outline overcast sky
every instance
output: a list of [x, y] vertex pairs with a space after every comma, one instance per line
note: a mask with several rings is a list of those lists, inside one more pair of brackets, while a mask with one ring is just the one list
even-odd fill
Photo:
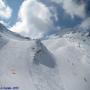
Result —
[[0, 0], [0, 22], [2, 23], [6, 26], [11, 30], [15, 32], [22, 33], [20, 34], [26, 35], [33, 38], [37, 38], [42, 37], [46, 35], [49, 35], [58, 31], [59, 30], [61, 30], [63, 28], [71, 28], [79, 26], [84, 29], [90, 29], [90, 0]]

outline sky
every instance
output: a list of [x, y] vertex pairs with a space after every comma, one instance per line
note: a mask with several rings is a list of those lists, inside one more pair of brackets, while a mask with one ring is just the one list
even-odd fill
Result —
[[0, 0], [0, 22], [2, 23], [8, 28], [12, 31], [15, 32], [19, 33], [25, 36], [28, 36], [32, 38], [40, 38], [44, 37], [48, 35], [54, 34], [63, 29], [72, 28], [73, 30], [73, 28], [78, 26], [79, 27], [83, 30], [83, 29], [85, 30], [90, 29], [90, 0]]

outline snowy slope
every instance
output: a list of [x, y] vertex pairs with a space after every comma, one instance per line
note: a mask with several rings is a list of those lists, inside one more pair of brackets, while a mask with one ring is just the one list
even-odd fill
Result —
[[51, 39], [43, 41], [44, 45], [48, 48], [48, 50], [52, 52], [52, 54], [56, 57], [55, 61], [56, 59], [58, 70], [59, 70], [59, 74], [63, 83], [64, 87], [65, 90], [90, 90], [90, 40], [89, 36], [87, 39], [87, 35], [82, 36], [82, 34], [80, 33], [68, 33], [70, 34], [65, 34], [63, 37], [59, 38]]
[[54, 36], [57, 38], [52, 38], [45, 40], [39, 41], [41, 40], [30, 40], [29, 38], [21, 36], [8, 30], [6, 30], [6, 28], [1, 25], [0, 26], [0, 88], [4, 89], [5, 90], [5, 88], [9, 87], [13, 90], [12, 88], [16, 86], [17, 90], [90, 90], [90, 59], [90, 38], [86, 36], [88, 35], [87, 34], [83, 35], [83, 34], [79, 32], [77, 33], [72, 33], [62, 34], [64, 35], [59, 37]]
[[[9, 34], [3, 31], [1, 34], [0, 41], [0, 88], [3, 89], [10, 87], [13, 90], [12, 88], [14, 87], [18, 87], [19, 90], [64, 90], [62, 82], [58, 73], [58, 71], [57, 67], [56, 62], [53, 56], [48, 50], [40, 41], [41, 40], [33, 40], [17, 39], [16, 36], [10, 38], [11, 36], [9, 32]], [[5, 36], [6, 35], [8, 36]]]

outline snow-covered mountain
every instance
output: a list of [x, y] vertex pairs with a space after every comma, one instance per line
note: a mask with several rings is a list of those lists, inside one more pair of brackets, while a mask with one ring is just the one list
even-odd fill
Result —
[[54, 54], [57, 65], [59, 72], [59, 74], [61, 78], [64, 88], [64, 90], [89, 90], [90, 88], [90, 69], [89, 71], [90, 67], [90, 39], [85, 33], [84, 37], [81, 33], [72, 33], [71, 31], [71, 33], [63, 35], [63, 37], [59, 38], [59, 37], [43, 41], [44, 44], [52, 54]]
[[80, 32], [79, 32], [71, 33], [73, 32], [65, 33], [62, 35], [62, 37], [58, 35], [53, 37], [57, 37], [55, 38], [50, 38], [46, 40], [32, 40], [27, 37], [24, 37], [20, 35], [15, 33], [8, 30], [1, 24], [0, 25], [0, 89], [10, 88], [13, 90], [12, 88], [16, 88], [18, 90], [89, 90], [90, 88], [90, 54], [90, 38], [88, 37], [88, 33], [85, 33], [84, 35]]
[[30, 40], [30, 38], [22, 36], [19, 34], [11, 31], [7, 29], [4, 25], [0, 23], [0, 36], [4, 35], [2, 36], [8, 38], [13, 39], [11, 38], [16, 39], [25, 40], [23, 39], [27, 40]]

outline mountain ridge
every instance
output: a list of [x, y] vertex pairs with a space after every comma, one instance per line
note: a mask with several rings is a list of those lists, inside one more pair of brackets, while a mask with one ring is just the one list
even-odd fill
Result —
[[4, 35], [8, 38], [18, 39], [25, 40], [30, 40], [30, 38], [29, 37], [25, 37], [17, 33], [11, 31], [7, 29], [4, 25], [0, 23], [0, 34], [3, 35]]

